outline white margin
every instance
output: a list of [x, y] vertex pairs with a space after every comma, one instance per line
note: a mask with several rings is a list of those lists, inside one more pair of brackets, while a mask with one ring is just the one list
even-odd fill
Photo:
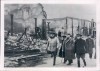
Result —
[[[100, 38], [99, 32], [100, 24], [99, 26], [100, 20], [99, 22], [100, 18], [100, 14], [97, 14], [100, 13], [100, 9], [97, 9], [100, 8], [100, 6], [98, 2], [100, 1], [94, 0], [73, 0], [75, 1], [71, 0], [12, 0], [6, 1], [8, 0], [2, 0], [1, 3], [1, 52], [0, 67], [0, 71], [2, 69], [3, 70], [18, 71], [18, 70], [21, 71], [21, 70], [26, 71], [31, 71], [29, 70], [36, 71], [45, 71], [43, 70], [48, 71], [52, 71], [50, 70], [54, 71], [58, 70], [56, 71], [89, 71], [87, 70], [93, 71], [100, 70], [99, 66], [100, 68], [100, 52], [98, 51], [100, 50], [99, 46], [100, 48], [99, 43], [100, 39], [99, 36]], [[13, 4], [11, 3], [25, 4], [23, 3], [28, 4], [37, 3], [48, 4], [46, 3], [51, 4], [96, 4], [97, 7], [95, 8], [97, 8], [96, 11], [97, 11], [96, 14], [97, 12], [96, 19], [97, 17], [96, 21], [97, 19], [96, 23], [97, 22], [96, 28], [97, 26], [97, 36], [96, 34], [97, 37], [97, 41], [96, 39], [97, 43], [96, 42], [97, 50], [97, 61], [96, 59], [97, 66], [96, 67], [88, 68], [75, 68], [71, 67], [73, 68], [61, 67], [57, 68], [59, 67], [30, 67], [24, 68], [26, 67], [18, 68], [4, 68], [4, 4]]]

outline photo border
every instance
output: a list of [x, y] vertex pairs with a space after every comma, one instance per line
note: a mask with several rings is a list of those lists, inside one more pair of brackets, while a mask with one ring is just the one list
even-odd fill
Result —
[[[53, 70], [53, 71], [57, 70], [58, 71], [63, 71], [61, 70], [66, 71], [66, 70], [70, 71], [74, 71], [72, 70], [77, 71], [84, 70], [82, 71], [93, 70], [91, 71], [96, 70], [100, 70], [100, 56], [99, 53], [100, 55], [99, 49], [100, 51], [99, 44], [100, 43], [98, 39], [100, 39], [99, 36], [100, 35], [99, 32], [100, 23], [99, 25], [100, 22], [98, 18], [100, 17], [98, 16], [97, 16], [100, 11], [98, 8], [98, 5], [100, 7], [97, 2], [99, 1], [95, 0], [86, 0], [82, 1], [76, 0], [77, 1], [70, 0], [72, 1], [66, 0], [67, 1], [63, 0], [58, 0], [60, 1], [56, 0], [27, 0], [29, 1], [25, 0], [8, 0], [10, 1], [4, 0], [5, 1], [2, 0], [1, 3], [1, 29], [0, 27], [1, 31], [0, 29], [1, 33], [1, 54], [0, 65], [0, 69], [7, 70], [13, 70], [11, 71], [15, 70], [13, 71], [22, 70], [26, 71], [29, 70], [38, 71], [42, 70], [40, 71], [44, 70], [42, 71], [46, 70], [49, 71]], [[97, 55], [96, 64], [97, 66], [96, 67], [92, 67], [91, 69], [91, 67], [81, 68], [77, 68], [71, 67], [73, 68], [61, 67], [18, 67], [20, 68], [16, 67], [17, 68], [12, 67], [11, 69], [11, 67], [7, 68], [9, 67], [4, 67], [4, 4], [17, 4], [15, 3], [22, 4], [31, 4], [35, 3], [35, 4], [39, 3], [46, 4], [95, 4], [96, 6], [96, 24], [97, 22], [96, 27], [96, 33], [97, 31], [96, 36], [96, 45], [97, 49], [95, 50], [97, 50], [97, 54], [95, 55]]]

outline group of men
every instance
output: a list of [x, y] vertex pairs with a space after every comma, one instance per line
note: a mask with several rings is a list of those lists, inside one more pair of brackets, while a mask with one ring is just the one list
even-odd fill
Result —
[[73, 63], [73, 59], [77, 58], [77, 66], [80, 67], [80, 57], [83, 61], [85, 67], [87, 64], [86, 65], [85, 54], [88, 53], [89, 53], [89, 57], [92, 58], [93, 50], [93, 49], [95, 46], [94, 45], [95, 43], [91, 37], [92, 36], [87, 36], [89, 37], [85, 39], [87, 40], [83, 39], [83, 36], [80, 34], [76, 34], [78, 35], [74, 38], [69, 34], [61, 36], [61, 34], [60, 36], [58, 32], [58, 36], [54, 31], [50, 31], [52, 32], [49, 32], [49, 36], [47, 46], [47, 53], [52, 55], [50, 56], [53, 57], [53, 65], [57, 64], [56, 63], [56, 57], [58, 56], [64, 58], [64, 62], [63, 60], [64, 65], [68, 60], [68, 64], [66, 65], [71, 65]]

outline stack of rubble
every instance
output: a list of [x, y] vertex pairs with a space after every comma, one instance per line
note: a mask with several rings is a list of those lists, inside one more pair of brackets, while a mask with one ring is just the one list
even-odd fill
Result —
[[19, 51], [32, 50], [37, 50], [41, 52], [45, 52], [46, 48], [46, 46], [47, 44], [46, 45], [47, 41], [45, 40], [35, 39], [31, 40], [31, 37], [27, 37], [23, 36], [21, 40], [18, 42], [17, 41], [19, 38], [15, 36], [9, 36], [9, 37], [5, 43], [5, 51]]

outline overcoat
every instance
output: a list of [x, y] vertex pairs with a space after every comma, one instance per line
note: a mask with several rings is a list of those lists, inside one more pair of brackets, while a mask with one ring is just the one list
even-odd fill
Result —
[[64, 49], [65, 55], [64, 54], [65, 58], [64, 56], [65, 60], [75, 59], [73, 58], [75, 58], [74, 49], [74, 43], [73, 39], [69, 38], [70, 39], [66, 39], [64, 42], [64, 47], [63, 45]]
[[85, 39], [84, 41], [81, 37], [79, 40], [78, 38], [75, 42], [75, 53], [78, 54], [82, 54], [86, 53], [86, 44]]
[[52, 39], [50, 37], [48, 40], [48, 46], [47, 51], [52, 52], [56, 51], [57, 47], [58, 49], [59, 41], [57, 37], [56, 37]]
[[89, 38], [87, 38], [86, 41], [86, 52], [89, 53], [93, 53], [94, 43], [93, 39]]

